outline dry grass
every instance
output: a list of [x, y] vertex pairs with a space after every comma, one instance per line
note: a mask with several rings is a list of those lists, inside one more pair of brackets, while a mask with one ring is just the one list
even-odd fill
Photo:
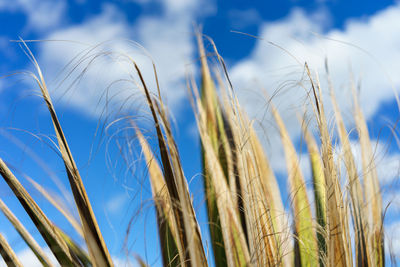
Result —
[[[229, 86], [225, 86], [218, 73], [211, 73], [201, 35], [197, 34], [201, 66], [201, 85], [199, 91], [193, 79], [188, 82], [189, 95], [196, 119], [202, 147], [204, 190], [206, 199], [211, 239], [215, 266], [353, 266], [384, 266], [382, 203], [377, 174], [367, 127], [356, 97], [354, 95], [354, 116], [362, 149], [363, 180], [358, 175], [347, 132], [331, 87], [331, 100], [334, 106], [337, 129], [344, 152], [343, 158], [346, 168], [346, 183], [349, 189], [350, 202], [345, 201], [344, 193], [345, 189], [341, 187], [339, 169], [340, 162], [334, 159], [332, 139], [327, 123], [318, 77], [312, 74], [306, 63], [304, 68], [308, 75], [312, 96], [311, 101], [318, 130], [318, 142], [306, 125], [302, 125], [311, 163], [315, 211], [314, 216], [299, 162], [298, 155], [277, 109], [270, 103], [270, 109], [280, 134], [287, 167], [291, 211], [285, 211], [277, 181], [268, 159], [251, 121], [247, 117]], [[163, 266], [209, 266], [201, 233], [167, 112], [160, 95], [152, 96], [139, 68], [133, 59], [129, 58], [139, 79], [139, 83], [150, 111], [157, 137], [160, 162], [155, 161], [155, 155], [142, 132], [132, 123], [147, 165], [157, 219]], [[33, 181], [31, 182], [52, 205], [56, 207], [73, 226], [76, 231], [84, 237], [88, 254], [65, 233], [51, 222], [10, 170], [4, 161], [0, 158], [0, 172], [34, 223], [61, 266], [114, 266], [103, 239], [84, 186], [56, 113], [39, 67], [32, 54], [28, 53], [35, 65], [38, 74], [34, 76], [50, 113], [66, 172], [80, 218], [79, 223], [42, 187]], [[1, 200], [0, 207], [44, 266], [52, 266], [45, 254]], [[21, 266], [5, 239], [0, 235], [0, 251], [8, 266]], [[225, 78], [230, 82], [222, 59], [214, 46], [214, 53], [224, 70]], [[354, 242], [350, 237], [351, 226], [355, 234]], [[215, 83], [214, 78], [218, 79], [219, 92]], [[145, 266], [144, 262], [139, 259], [139, 265]]]

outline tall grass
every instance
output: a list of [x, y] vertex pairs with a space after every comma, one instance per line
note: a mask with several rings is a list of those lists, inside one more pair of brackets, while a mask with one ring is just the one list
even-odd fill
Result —
[[[202, 37], [199, 33], [197, 37], [201, 68], [201, 83], [199, 89], [193, 79], [188, 79], [188, 90], [201, 142], [202, 170], [209, 224], [210, 239], [214, 259], [209, 259], [189, 190], [167, 111], [160, 94], [154, 95], [148, 87], [140, 69], [133, 59], [129, 59], [139, 79], [140, 85], [150, 111], [156, 133], [160, 162], [136, 123], [131, 122], [146, 161], [156, 213], [156, 222], [164, 266], [208, 266], [212, 260], [217, 266], [385, 266], [385, 253], [383, 243], [383, 228], [382, 199], [367, 126], [360, 107], [354, 94], [354, 115], [361, 147], [363, 178], [358, 174], [348, 135], [331, 86], [329, 90], [334, 109], [338, 134], [343, 151], [343, 157], [335, 158], [332, 137], [327, 121], [321, 87], [317, 75], [312, 73], [307, 64], [303, 66], [309, 80], [310, 90], [310, 103], [314, 112], [313, 117], [317, 126], [317, 136], [302, 122], [302, 130], [311, 162], [314, 203], [310, 201], [304, 176], [300, 167], [298, 154], [278, 111], [271, 102], [269, 106], [279, 132], [285, 156], [290, 203], [290, 208], [286, 211], [278, 184], [270, 163], [251, 121], [242, 108], [232, 88], [223, 60], [212, 42], [213, 53], [224, 71], [225, 84], [219, 73], [210, 71]], [[38, 72], [33, 77], [38, 85], [52, 120], [65, 170], [80, 218], [78, 223], [36, 181], [30, 181], [51, 204], [55, 206], [74, 227], [75, 231], [85, 238], [85, 247], [79, 246], [46, 216], [4, 161], [0, 158], [0, 173], [32, 220], [60, 265], [65, 266], [113, 266], [113, 262], [99, 228], [83, 183], [69, 147], [38, 64], [29, 49], [25, 47]], [[46, 255], [4, 202], [0, 200], [0, 208], [44, 266], [52, 266]], [[0, 235], [0, 252], [8, 266], [20, 266], [19, 261], [5, 239]], [[340, 167], [342, 159], [346, 168], [345, 182], [341, 181]], [[144, 262], [139, 259], [139, 265], [146, 266]], [[346, 200], [346, 193], [351, 201]]]

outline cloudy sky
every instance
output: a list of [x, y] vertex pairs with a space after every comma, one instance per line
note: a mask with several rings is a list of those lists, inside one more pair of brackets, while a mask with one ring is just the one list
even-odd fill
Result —
[[[359, 88], [359, 99], [366, 116], [376, 150], [378, 170], [384, 190], [385, 204], [391, 202], [386, 219], [386, 227], [391, 233], [387, 240], [391, 240], [393, 249], [400, 251], [400, 202], [395, 193], [398, 188], [400, 153], [391, 129], [397, 122], [399, 111], [395, 97], [400, 91], [400, 1], [318, 0], [250, 1], [196, 0], [118, 0], [112, 1], [70, 0], [0, 0], [0, 86], [0, 157], [9, 163], [22, 179], [26, 176], [32, 177], [65, 201], [66, 206], [70, 206], [70, 196], [63, 187], [68, 187], [61, 160], [54, 150], [54, 138], [50, 119], [28, 72], [34, 69], [19, 40], [40, 40], [26, 43], [39, 62], [52, 95], [61, 121], [80, 170], [108, 245], [113, 256], [122, 262], [136, 253], [142, 256], [151, 265], [161, 265], [160, 254], [154, 229], [154, 214], [149, 197], [149, 188], [144, 171], [134, 154], [125, 162], [118, 152], [119, 129], [124, 125], [110, 123], [119, 116], [132, 116], [148, 127], [148, 114], [136, 85], [131, 82], [133, 73], [127, 58], [133, 59], [139, 64], [150, 87], [155, 88], [151, 62], [155, 62], [163, 96], [172, 112], [175, 123], [175, 130], [186, 174], [189, 180], [201, 226], [206, 229], [206, 222], [199, 170], [198, 138], [186, 93], [185, 76], [189, 73], [197, 74], [198, 59], [193, 35], [200, 24], [204, 33], [213, 39], [225, 61], [236, 92], [242, 104], [255, 121], [280, 182], [283, 192], [286, 185], [282, 153], [276, 130], [268, 113], [268, 105], [264, 91], [274, 96], [273, 100], [284, 117], [294, 142], [300, 147], [301, 140], [297, 118], [308, 104], [307, 93], [303, 86], [305, 62], [318, 73], [323, 87], [327, 85], [325, 61], [329, 67], [330, 73], [348, 128], [352, 127], [350, 83], [355, 82]], [[0, 230], [26, 262], [35, 261], [9, 224], [1, 223]], [[0, 181], [0, 196], [29, 226], [29, 220], [3, 181]], [[23, 180], [43, 208], [67, 231], [72, 230], [33, 188]], [[299, 151], [306, 176], [310, 173], [305, 152]], [[359, 151], [359, 144], [353, 139], [354, 151]], [[125, 231], [132, 221], [133, 225], [131, 233]]]

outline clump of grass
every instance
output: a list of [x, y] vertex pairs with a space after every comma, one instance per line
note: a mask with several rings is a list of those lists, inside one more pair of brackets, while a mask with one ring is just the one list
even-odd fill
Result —
[[[354, 95], [354, 114], [362, 150], [362, 165], [365, 176], [362, 180], [357, 172], [348, 136], [331, 87], [330, 90], [338, 132], [344, 153], [343, 161], [346, 167], [346, 184], [349, 189], [350, 202], [346, 201], [340, 181], [339, 162], [333, 158], [333, 145], [326, 118], [318, 76], [312, 74], [306, 63], [304, 67], [309, 79], [311, 92], [311, 102], [318, 131], [318, 142], [306, 125], [301, 124], [311, 163], [315, 211], [314, 216], [296, 150], [277, 109], [270, 103], [270, 109], [280, 134], [287, 167], [291, 211], [286, 211], [275, 175], [251, 121], [241, 107], [232, 89], [225, 65], [214, 45], [214, 53], [222, 67], [229, 86], [225, 86], [217, 72], [210, 72], [201, 34], [197, 34], [201, 67], [201, 80], [200, 91], [193, 80], [189, 80], [188, 87], [201, 141], [202, 169], [214, 262], [216, 266], [342, 266], [384, 266], [382, 200], [367, 127], [356, 97]], [[162, 256], [163, 266], [208, 266], [211, 259], [207, 259], [200, 228], [194, 208], [167, 112], [160, 94], [152, 95], [139, 68], [133, 59], [129, 58], [137, 75], [153, 121], [158, 143], [160, 162], [155, 161], [155, 155], [145, 137], [135, 123], [131, 122], [146, 161], [157, 218], [157, 225]], [[113, 266], [113, 262], [103, 239], [84, 186], [58, 119], [39, 66], [27, 48], [28, 53], [37, 70], [36, 80], [49, 111], [68, 178], [80, 219], [78, 223], [37, 183], [30, 181], [65, 217], [84, 238], [88, 253], [74, 242], [71, 237], [51, 222], [10, 170], [4, 161], [0, 158], [0, 173], [33, 221], [59, 263], [63, 266]], [[42, 250], [1, 200], [0, 207], [44, 266], [53, 266]], [[21, 266], [18, 260], [4, 238], [0, 235], [0, 251], [8, 266]], [[350, 237], [351, 224], [355, 235], [354, 242]], [[139, 258], [139, 265], [145, 266], [144, 262]], [[214, 78], [218, 78], [219, 92]]]

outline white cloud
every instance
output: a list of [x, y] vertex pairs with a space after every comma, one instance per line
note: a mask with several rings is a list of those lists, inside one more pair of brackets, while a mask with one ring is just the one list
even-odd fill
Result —
[[[126, 78], [127, 69], [127, 65], [122, 63], [120, 64], [109, 57], [104, 56], [94, 61], [77, 88], [73, 89], [66, 93], [68, 87], [85, 69], [91, 60], [95, 59], [97, 55], [104, 51], [112, 51], [116, 52], [127, 51], [129, 47], [127, 43], [120, 40], [130, 37], [127, 34], [132, 31], [121, 13], [111, 6], [106, 6], [101, 14], [88, 20], [83, 24], [60, 29], [47, 36], [46, 39], [51, 40], [67, 40], [58, 42], [45, 42], [41, 44], [41, 51], [39, 57], [39, 62], [46, 76], [55, 77], [61, 69], [65, 67], [68, 63], [76, 57], [67, 70], [60, 74], [60, 79], [64, 79], [73, 68], [77, 67], [71, 74], [71, 76], [64, 82], [62, 87], [58, 88], [55, 92], [57, 96], [62, 96], [61, 100], [72, 107], [78, 108], [86, 113], [94, 112], [97, 103], [109, 84], [117, 79]], [[127, 92], [123, 92], [117, 97], [121, 102], [128, 96]], [[93, 47], [103, 42], [107, 42], [96, 49]], [[111, 87], [110, 95], [117, 94]], [[95, 110], [100, 113], [103, 110]]]
[[62, 21], [62, 20], [66, 6], [66, 1], [36, 0], [16, 0], [14, 1], [0, 0], [0, 11], [14, 12], [19, 13], [24, 13], [27, 17], [27, 30], [32, 30], [39, 31], [51, 29], [57, 27]]
[[[257, 40], [255, 47], [249, 56], [233, 65], [230, 74], [235, 89], [241, 102], [252, 118], [256, 118], [267, 133], [269, 141], [268, 149], [272, 163], [280, 160], [274, 155], [281, 155], [276, 128], [270, 126], [275, 124], [265, 107], [268, 107], [267, 98], [260, 89], [265, 89], [270, 96], [274, 94], [273, 101], [280, 111], [283, 118], [293, 139], [298, 140], [300, 133], [300, 128], [296, 114], [302, 115], [304, 107], [309, 105], [307, 94], [310, 88], [307, 76], [304, 70], [304, 62], [308, 62], [310, 67], [319, 72], [324, 94], [325, 105], [327, 109], [328, 119], [332, 118], [332, 110], [330, 102], [324, 68], [325, 60], [327, 57], [331, 75], [339, 104], [348, 121], [352, 119], [351, 110], [352, 98], [350, 87], [350, 65], [356, 81], [361, 80], [360, 102], [367, 118], [373, 115], [381, 104], [394, 98], [392, 84], [396, 87], [400, 86], [400, 77], [397, 73], [400, 68], [400, 4], [388, 8], [366, 19], [358, 20], [354, 19], [347, 22], [343, 30], [334, 30], [325, 31], [330, 19], [326, 10], [309, 15], [300, 9], [295, 9], [285, 18], [278, 21], [261, 24], [259, 36], [263, 40]], [[326, 24], [323, 18], [328, 18]], [[273, 42], [276, 46], [269, 44]]]
[[[317, 36], [312, 33], [321, 33], [323, 29], [321, 25], [322, 17], [327, 16], [320, 13], [310, 16], [306, 15], [301, 9], [296, 9], [286, 18], [278, 22], [266, 23], [261, 27], [260, 37], [264, 39], [257, 42], [256, 46], [249, 57], [241, 61], [232, 68], [231, 75], [236, 85], [237, 90], [257, 88], [264, 87], [271, 95], [284, 81], [293, 86], [303, 77], [303, 64], [307, 61], [311, 68], [318, 70], [320, 74], [324, 74], [324, 59], [328, 57], [330, 71], [338, 92], [339, 102], [343, 105], [349, 103], [348, 97], [350, 93], [347, 86], [350, 74], [348, 66], [352, 65], [353, 73], [362, 79], [361, 101], [367, 115], [372, 115], [383, 101], [393, 98], [393, 94], [390, 83], [383, 72], [385, 69], [396, 85], [400, 85], [400, 78], [396, 75], [396, 71], [400, 65], [400, 50], [397, 44], [400, 40], [400, 6], [394, 6], [372, 17], [366, 21], [349, 21], [343, 31], [335, 30], [330, 31], [323, 36], [351, 44], [344, 44]], [[276, 102], [283, 106], [284, 111], [292, 106], [297, 107], [301, 106], [305, 96], [305, 90], [301, 88], [292, 88], [286, 86], [284, 99], [277, 97]], [[361, 47], [379, 61], [384, 63], [383, 69], [367, 54], [352, 46], [352, 45]], [[286, 52], [270, 45], [265, 41], [270, 41], [284, 48]], [[259, 81], [258, 85], [253, 81]]]
[[208, 0], [204, 1], [192, 0], [130, 0], [131, 2], [135, 2], [141, 5], [146, 5], [152, 3], [152, 4], [161, 5], [165, 14], [173, 15], [172, 14], [183, 16], [187, 16], [185, 15], [191, 16], [194, 14], [199, 15], [203, 15], [208, 14], [215, 11], [215, 7], [212, 2]]
[[[103, 95], [99, 106], [102, 107], [105, 102], [103, 93], [112, 82], [121, 79], [129, 79], [134, 70], [132, 65], [124, 62], [119, 58], [102, 57], [97, 59], [85, 74], [79, 85], [71, 90], [65, 95], [68, 86], [84, 69], [88, 62], [102, 51], [122, 52], [130, 55], [139, 65], [150, 88], [155, 91], [155, 82], [151, 62], [141, 49], [128, 40], [134, 40], [144, 47], [155, 61], [162, 92], [166, 96], [168, 105], [177, 111], [186, 93], [185, 72], [195, 51], [193, 40], [193, 21], [197, 15], [194, 7], [200, 4], [196, 1], [170, 1], [165, 3], [165, 14], [160, 16], [139, 15], [134, 24], [127, 21], [122, 11], [111, 5], [106, 5], [100, 14], [89, 19], [78, 25], [61, 28], [48, 35], [45, 39], [52, 40], [71, 40], [72, 42], [48, 42], [42, 43], [39, 61], [47, 77], [55, 77], [57, 73], [55, 70], [59, 70], [69, 63], [77, 54], [102, 42], [108, 41], [92, 51], [84, 62], [73, 73], [61, 88], [57, 88], [56, 95], [61, 97], [62, 102], [97, 116], [103, 108], [94, 109]], [[109, 96], [115, 97], [112, 103], [118, 107], [128, 99], [131, 103], [136, 97], [128, 98], [139, 91], [135, 87], [126, 83], [109, 88]], [[82, 53], [73, 64], [59, 76], [59, 81], [68, 75], [68, 71], [83, 57]], [[81, 42], [87, 45], [78, 44], [73, 42]]]
[[[199, 6], [196, 0], [167, 0], [163, 2], [167, 12], [169, 12], [173, 13], [177, 12], [182, 13], [180, 12], [190, 11], [194, 8]], [[184, 14], [183, 12], [182, 15]]]
[[[282, 159], [283, 155], [277, 131], [271, 125], [272, 120], [261, 107], [268, 105], [258, 88], [266, 88], [270, 95], [277, 89], [281, 89], [273, 100], [278, 107], [294, 140], [300, 136], [300, 129], [296, 116], [308, 102], [305, 89], [298, 85], [302, 79], [307, 80], [304, 74], [303, 64], [306, 60], [311, 67], [321, 73], [321, 80], [326, 93], [327, 88], [323, 73], [325, 56], [328, 58], [331, 75], [336, 87], [336, 93], [340, 106], [344, 112], [350, 111], [349, 68], [350, 63], [357, 78], [363, 79], [360, 100], [367, 117], [371, 116], [383, 102], [393, 98], [391, 85], [385, 73], [389, 74], [395, 85], [400, 85], [400, 77], [395, 73], [400, 67], [400, 49], [396, 46], [400, 41], [400, 5], [389, 8], [367, 19], [348, 21], [343, 30], [330, 30], [323, 35], [328, 38], [323, 38], [312, 33], [322, 33], [330, 22], [330, 17], [326, 10], [320, 10], [308, 16], [300, 9], [294, 9], [289, 16], [279, 21], [261, 24], [260, 37], [273, 42], [286, 50], [269, 45], [266, 41], [258, 40], [254, 49], [248, 57], [234, 65], [230, 72], [233, 83], [242, 103], [253, 118], [258, 119], [267, 132], [269, 144], [268, 150], [272, 166], [279, 172], [285, 169]], [[158, 17], [142, 15], [132, 24], [125, 19], [123, 12], [112, 6], [105, 6], [101, 14], [91, 18], [79, 25], [62, 28], [49, 35], [48, 39], [72, 40], [94, 45], [107, 40], [113, 40], [102, 45], [93, 55], [103, 50], [127, 52], [137, 60], [150, 87], [154, 89], [154, 81], [151, 71], [150, 61], [130, 43], [121, 39], [131, 39], [137, 41], [147, 49], [156, 63], [161, 84], [170, 105], [176, 111], [184, 98], [185, 92], [184, 78], [185, 64], [192, 59], [195, 49], [192, 37], [192, 20], [196, 17], [200, 4], [196, 1], [169, 0], [164, 2], [164, 14]], [[129, 78], [132, 69], [130, 65], [104, 58], [95, 62], [77, 88], [64, 95], [65, 87], [56, 90], [62, 102], [87, 112], [92, 112], [107, 86], [116, 79]], [[88, 47], [69, 43], [49, 43], [42, 43], [40, 61], [50, 75], [54, 76], [54, 69], [61, 68], [79, 52]], [[111, 88], [109, 92], [111, 96], [116, 94], [114, 104], [119, 105], [132, 95], [132, 89], [125, 84], [123, 92], [120, 87]], [[378, 166], [385, 166], [395, 171], [397, 156], [389, 156], [388, 160]], [[329, 38], [360, 46], [370, 54], [368, 54], [351, 45], [331, 40]], [[305, 172], [309, 174], [308, 160], [302, 160]], [[324, 96], [329, 116], [330, 102], [325, 92]], [[377, 64], [375, 58], [384, 63], [383, 68]], [[75, 74], [79, 74], [84, 69], [79, 67]], [[94, 114], [97, 115], [103, 110], [98, 108]], [[209, 1], [201, 6], [212, 6]], [[392, 180], [394, 173], [387, 179]]]

